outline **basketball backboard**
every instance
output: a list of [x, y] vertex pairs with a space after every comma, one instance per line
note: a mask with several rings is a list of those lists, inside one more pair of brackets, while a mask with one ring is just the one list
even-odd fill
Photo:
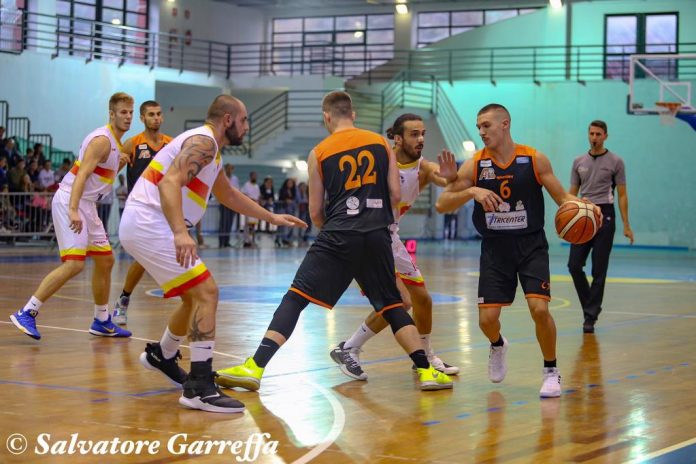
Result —
[[668, 113], [676, 104], [680, 104], [677, 113], [683, 115], [696, 114], [695, 100], [691, 90], [696, 88], [696, 54], [637, 54], [630, 57], [629, 89], [627, 108], [628, 113], [637, 115], [648, 114], [662, 115]]

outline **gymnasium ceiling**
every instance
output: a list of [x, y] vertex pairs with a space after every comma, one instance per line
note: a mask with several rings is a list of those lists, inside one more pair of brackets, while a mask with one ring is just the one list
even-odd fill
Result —
[[[323, 10], [350, 7], [363, 7], [370, 8], [370, 6], [381, 7], [395, 4], [396, 0], [216, 0], [220, 2], [238, 6], [259, 9], [278, 9], [282, 8]], [[421, 7], [431, 5], [445, 6], [450, 5], [458, 9], [477, 8], [491, 8], [524, 7], [545, 6], [548, 2], [544, 0], [489, 0], [485, 1], [465, 0], [407, 0], [407, 4]]]

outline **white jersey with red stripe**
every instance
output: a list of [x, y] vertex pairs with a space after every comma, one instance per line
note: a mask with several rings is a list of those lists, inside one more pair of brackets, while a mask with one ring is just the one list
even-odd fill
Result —
[[411, 207], [416, 200], [420, 193], [419, 172], [422, 158], [413, 162], [405, 164], [397, 163], [399, 171], [401, 192], [401, 200], [398, 205], [398, 215], [396, 215], [394, 223], [390, 229], [393, 233], [398, 232], [398, 226], [400, 219]]
[[173, 161], [180, 152], [185, 141], [193, 136], [200, 135], [211, 138], [215, 146], [215, 160], [202, 168], [200, 172], [187, 184], [182, 189], [182, 204], [185, 221], [189, 227], [196, 225], [200, 220], [205, 212], [212, 187], [221, 168], [221, 156], [211, 128], [207, 126], [201, 126], [185, 132], [176, 137], [155, 156], [136, 183], [127, 200], [127, 204], [142, 205], [161, 211], [161, 202], [159, 190], [157, 186], [166, 173]]
[[103, 136], [108, 138], [111, 144], [109, 155], [106, 161], [98, 164], [93, 172], [86, 180], [81, 200], [96, 201], [112, 191], [114, 180], [118, 171], [120, 154], [122, 147], [121, 143], [115, 135], [110, 125], [106, 125], [95, 130], [88, 134], [81, 144], [78, 158], [73, 165], [71, 169], [63, 178], [59, 185], [61, 190], [70, 193], [81, 164], [88, 146], [91, 141], [97, 137]]

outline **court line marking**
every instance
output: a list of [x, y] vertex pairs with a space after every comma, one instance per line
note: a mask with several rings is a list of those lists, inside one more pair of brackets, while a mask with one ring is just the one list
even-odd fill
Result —
[[[606, 282], [611, 283], [638, 284], [667, 284], [689, 282], [689, 281], [674, 280], [668, 279], [646, 278], [618, 277], [607, 277]], [[572, 277], [565, 274], [554, 274], [550, 276], [551, 278], [551, 282], [572, 282]], [[480, 272], [467, 272], [466, 275], [474, 277], [480, 277]]]
[[[332, 407], [334, 418], [332, 426], [329, 432], [323, 441], [318, 444], [308, 452], [293, 462], [292, 464], [305, 464], [313, 459], [323, 452], [334, 443], [344, 428], [345, 424], [345, 411], [340, 402], [332, 392], [320, 385], [306, 380], [302, 382], [313, 387], [323, 395]], [[37, 325], [37, 327], [86, 333], [90, 332], [87, 330], [53, 326]], [[217, 351], [213, 351], [214, 354], [243, 361], [246, 358], [231, 354]], [[127, 338], [149, 342], [154, 342], [155, 340], [132, 336]], [[124, 395], [135, 396], [134, 394], [116, 393], [112, 393], [120, 396]], [[0, 323], [7, 324], [14, 326], [13, 322], [0, 321]], [[111, 394], [111, 392], [101, 391], [97, 392]], [[186, 344], [180, 346], [189, 348]], [[21, 384], [13, 381], [14, 384]], [[142, 393], [137, 395], [143, 396]]]
[[636, 464], [645, 462], [651, 459], [662, 456], [669, 453], [686, 447], [696, 443], [696, 438], [692, 438], [692, 439], [684, 441], [668, 447], [659, 450], [631, 461], [632, 464]]

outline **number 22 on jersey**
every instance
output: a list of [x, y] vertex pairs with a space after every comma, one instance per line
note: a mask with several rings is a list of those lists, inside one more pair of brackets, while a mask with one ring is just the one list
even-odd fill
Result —
[[[343, 155], [339, 161], [339, 168], [342, 173], [347, 167], [350, 171], [348, 177], [345, 183], [345, 190], [351, 190], [367, 184], [376, 184], [377, 178], [377, 174], [374, 168], [375, 161], [372, 153], [366, 150], [361, 150], [356, 157], [349, 155]], [[363, 166], [365, 163], [367, 165], [364, 174], [358, 174], [358, 166]]]

